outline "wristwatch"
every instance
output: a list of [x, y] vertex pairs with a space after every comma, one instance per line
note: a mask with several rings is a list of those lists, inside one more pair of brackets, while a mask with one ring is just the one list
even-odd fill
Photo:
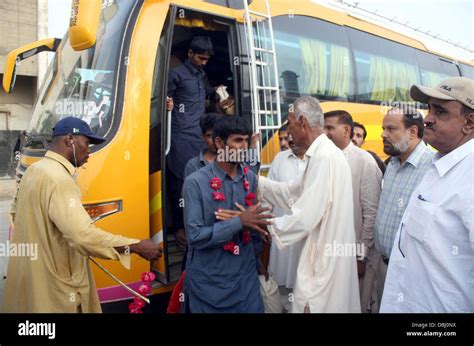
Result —
[[364, 256], [357, 256], [357, 261], [361, 262], [362, 263], [366, 263], [368, 261], [368, 257]]

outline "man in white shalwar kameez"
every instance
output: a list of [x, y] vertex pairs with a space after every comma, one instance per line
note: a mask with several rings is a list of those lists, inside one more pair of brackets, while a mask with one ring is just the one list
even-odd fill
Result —
[[[273, 279], [277, 283], [284, 312], [289, 312], [294, 295], [293, 290], [295, 285], [297, 268], [301, 252], [304, 244], [304, 240], [288, 245], [283, 249], [278, 248], [277, 243], [272, 243], [270, 249], [270, 254], [268, 266], [268, 270], [272, 275]], [[273, 181], [284, 182], [290, 182], [303, 174], [306, 168], [307, 160], [304, 154], [305, 150], [294, 145], [293, 139], [289, 139], [287, 142], [290, 148], [286, 150], [280, 147], [282, 151], [275, 156], [270, 167], [267, 177]], [[276, 218], [291, 213], [274, 206], [272, 213]], [[285, 124], [284, 131], [279, 130], [279, 136], [283, 132], [287, 132]]]
[[304, 175], [291, 182], [277, 182], [259, 176], [258, 197], [273, 205], [288, 210], [291, 214], [275, 218], [269, 230], [276, 245], [281, 248], [305, 239], [297, 272], [293, 303], [291, 312], [334, 313], [361, 312], [360, 303], [355, 248], [355, 237], [353, 211], [351, 171], [344, 155], [323, 132], [324, 116], [318, 100], [312, 97], [300, 97], [292, 106], [288, 115], [288, 129], [296, 145], [307, 149], [305, 155], [308, 161]]

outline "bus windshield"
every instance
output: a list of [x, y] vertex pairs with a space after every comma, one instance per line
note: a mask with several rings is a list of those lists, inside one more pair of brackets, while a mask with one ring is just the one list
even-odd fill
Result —
[[112, 131], [114, 121], [119, 121], [115, 117], [114, 106], [117, 96], [117, 82], [122, 44], [124, 40], [126, 23], [131, 13], [134, 2], [127, 0], [116, 0], [104, 2], [95, 46], [83, 51], [77, 52], [71, 48], [67, 33], [64, 38], [48, 69], [42, 86], [39, 92], [28, 131], [31, 136], [50, 139], [54, 124], [60, 119], [70, 116], [78, 117], [87, 122], [94, 132], [109, 139], [113, 136]]

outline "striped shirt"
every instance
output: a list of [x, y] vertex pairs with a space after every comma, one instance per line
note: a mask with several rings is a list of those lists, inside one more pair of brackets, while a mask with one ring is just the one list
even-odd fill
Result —
[[375, 241], [376, 247], [383, 256], [389, 257], [400, 222], [412, 193], [423, 177], [430, 165], [433, 152], [425, 145], [423, 141], [420, 142], [405, 162], [401, 166], [399, 157], [392, 157], [387, 167], [384, 175], [382, 191], [380, 197], [378, 209], [375, 224]]

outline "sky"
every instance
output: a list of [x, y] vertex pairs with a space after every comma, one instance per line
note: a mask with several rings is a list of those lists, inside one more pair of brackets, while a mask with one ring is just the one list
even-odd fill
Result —
[[[396, 17], [396, 20], [426, 32], [427, 31], [444, 39], [469, 47], [470, 53], [456, 48], [451, 45], [434, 40], [424, 35], [420, 35], [411, 29], [403, 32], [408, 35], [419, 39], [429, 48], [444, 54], [457, 57], [466, 60], [470, 60], [474, 59], [474, 19], [474, 1], [470, 0], [355, 0], [344, 0], [345, 3], [351, 4], [358, 3], [358, 7], [372, 11], [378, 10], [376, 13], [392, 19]], [[405, 30], [403, 27], [397, 26], [401, 31]], [[344, 8], [350, 8], [345, 5]]]
[[[406, 23], [411, 26], [419, 27], [423, 31], [429, 31], [435, 35], [438, 34], [443, 38], [468, 47], [474, 52], [474, 0], [342, 0], [350, 4], [358, 3], [360, 8], [372, 11], [377, 10], [378, 14]], [[68, 28], [71, 0], [48, 0], [48, 26], [49, 36], [62, 38]], [[404, 33], [421, 40], [432, 50], [465, 60], [474, 60], [474, 53], [458, 49], [448, 44], [443, 43], [409, 30]], [[316, 0], [317, 2], [336, 2], [332, 0]], [[400, 27], [395, 27], [401, 31], [405, 30]], [[349, 9], [351, 8], [343, 5], [343, 8]], [[287, 0], [291, 2], [300, 0]]]
[[70, 0], [48, 0], [48, 31], [49, 37], [63, 38], [63, 37], [67, 30], [69, 25], [69, 21], [72, 1]]

